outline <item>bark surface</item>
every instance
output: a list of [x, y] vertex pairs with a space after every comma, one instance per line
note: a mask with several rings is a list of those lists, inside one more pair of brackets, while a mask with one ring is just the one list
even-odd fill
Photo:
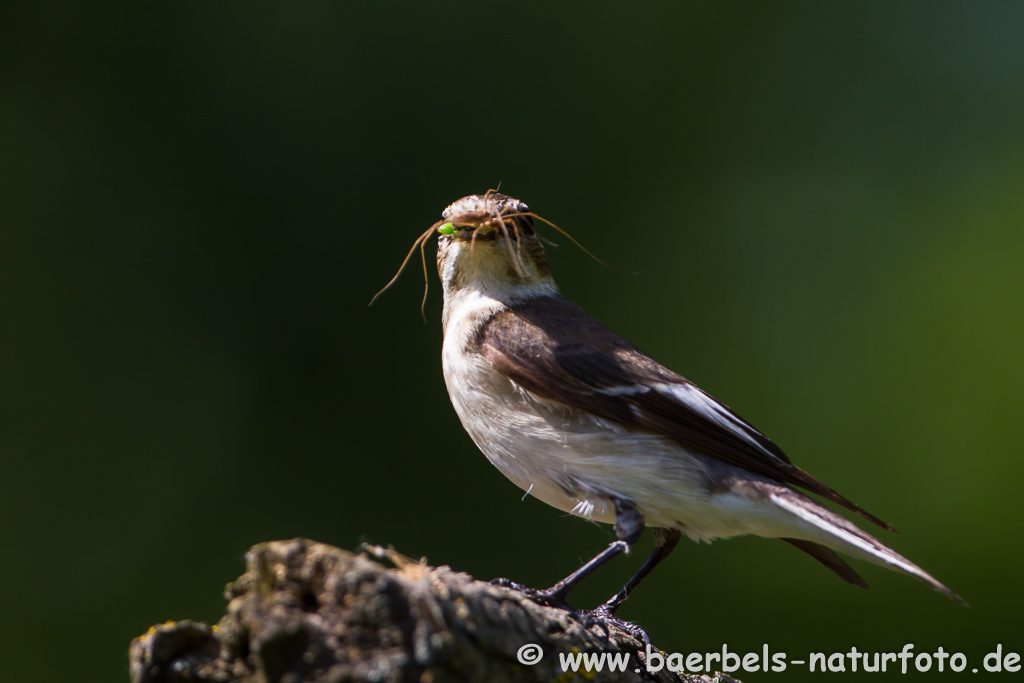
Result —
[[[441, 683], [464, 681], [491, 683], [601, 681], [734, 681], [728, 675], [698, 676], [646, 671], [644, 644], [612, 624], [592, 623], [569, 611], [536, 604], [515, 591], [491, 585], [445, 567], [431, 567], [383, 549], [357, 554], [302, 539], [262, 543], [248, 551], [246, 573], [227, 587], [228, 612], [215, 627], [184, 620], [155, 626], [131, 643], [130, 668], [134, 683], [234, 682], [243, 683], [321, 683], [349, 681], [383, 683]], [[577, 672], [562, 672], [558, 653], [627, 653], [630, 661], [624, 673], [582, 668]], [[523, 652], [527, 665], [518, 658], [525, 644], [540, 646]]]

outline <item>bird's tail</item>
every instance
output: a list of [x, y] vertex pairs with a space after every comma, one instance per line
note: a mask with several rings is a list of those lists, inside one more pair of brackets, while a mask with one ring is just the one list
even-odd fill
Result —
[[832, 551], [838, 551], [850, 556], [903, 572], [920, 580], [939, 592], [963, 604], [968, 604], [949, 588], [922, 569], [849, 521], [793, 489], [774, 486], [769, 496], [772, 503], [795, 516], [811, 528], [800, 538], [786, 538], [782, 539], [807, 552], [846, 581], [863, 587], [867, 586], [856, 572]]

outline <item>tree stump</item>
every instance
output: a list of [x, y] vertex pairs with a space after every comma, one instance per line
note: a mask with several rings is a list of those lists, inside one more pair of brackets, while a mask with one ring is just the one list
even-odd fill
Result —
[[[322, 683], [343, 681], [385, 683], [444, 683], [457, 681], [569, 683], [573, 681], [734, 681], [724, 673], [711, 677], [645, 670], [646, 645], [612, 624], [592, 623], [567, 610], [538, 605], [515, 591], [481, 582], [447, 567], [431, 567], [378, 547], [366, 549], [379, 559], [387, 559], [395, 566], [387, 568], [365, 553], [356, 554], [303, 539], [258, 544], [248, 552], [246, 574], [227, 586], [228, 612], [215, 627], [184, 620], [155, 626], [131, 643], [130, 668], [133, 683]], [[561, 670], [559, 653], [627, 653], [630, 659], [625, 671], [579, 667], [577, 672]]]

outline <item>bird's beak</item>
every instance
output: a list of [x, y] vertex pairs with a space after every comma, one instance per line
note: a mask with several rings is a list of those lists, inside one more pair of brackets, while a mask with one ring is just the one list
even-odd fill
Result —
[[449, 220], [438, 228], [438, 232], [460, 241], [494, 241], [499, 235], [499, 221], [491, 214], [483, 212], [471, 212], [452, 216]]

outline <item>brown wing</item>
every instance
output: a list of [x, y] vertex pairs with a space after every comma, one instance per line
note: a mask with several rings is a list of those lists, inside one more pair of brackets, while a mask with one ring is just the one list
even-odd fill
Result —
[[888, 530], [893, 528], [795, 466], [779, 447], [728, 408], [679, 375], [661, 365], [634, 346], [602, 325], [573, 303], [561, 296], [538, 298], [496, 314], [480, 330], [475, 342], [480, 353], [500, 372], [525, 389], [541, 397], [584, 410], [635, 429], [661, 434], [692, 450], [788, 484], [799, 486], [845, 507]]

